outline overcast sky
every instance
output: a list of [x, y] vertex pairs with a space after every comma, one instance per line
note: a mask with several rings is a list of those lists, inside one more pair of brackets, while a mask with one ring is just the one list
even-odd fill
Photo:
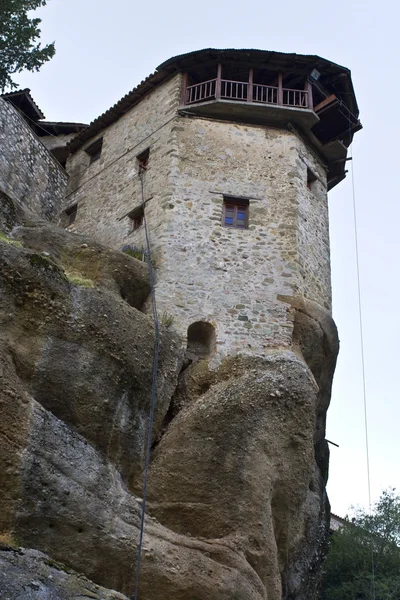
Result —
[[[89, 122], [111, 106], [169, 57], [201, 48], [251, 48], [319, 55], [351, 69], [364, 130], [356, 134], [353, 148], [358, 227], [369, 430], [372, 499], [376, 500], [383, 489], [392, 486], [400, 490], [399, 458], [400, 442], [400, 412], [398, 387], [399, 297], [400, 213], [396, 181], [399, 170], [399, 123], [396, 104], [400, 99], [398, 68], [399, 47], [398, 6], [393, 0], [337, 0], [333, 3], [304, 0], [235, 2], [224, 0], [203, 0], [195, 3], [179, 0], [165, 2], [129, 0], [48, 0], [48, 5], [36, 12], [42, 19], [42, 41], [56, 41], [56, 56], [39, 73], [19, 75], [18, 81], [22, 87], [28, 87], [48, 120]], [[327, 438], [338, 444], [339, 448], [332, 447], [328, 490], [333, 512], [344, 516], [350, 505], [368, 505], [364, 419], [351, 179], [349, 177], [329, 194], [334, 317], [339, 329], [341, 348], [335, 377], [333, 398], [328, 414]]]

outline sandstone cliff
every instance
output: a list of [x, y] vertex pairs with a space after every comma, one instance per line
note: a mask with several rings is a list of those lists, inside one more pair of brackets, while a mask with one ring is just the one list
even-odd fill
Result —
[[[0, 586], [6, 599], [130, 598], [133, 594], [140, 514], [145, 444], [151, 386], [154, 331], [152, 319], [140, 311], [149, 293], [146, 265], [126, 255], [40, 221], [3, 196], [0, 224], [0, 359], [1, 381], [0, 462]], [[270, 348], [263, 358], [233, 356], [211, 371], [205, 359], [187, 366], [181, 341], [170, 329], [162, 328], [157, 398], [139, 598], [143, 600], [310, 600], [315, 597], [326, 535], [328, 507], [325, 491], [328, 454], [324, 439], [325, 417], [338, 345], [335, 327], [328, 313], [301, 298], [282, 298], [296, 315], [292, 349]]]

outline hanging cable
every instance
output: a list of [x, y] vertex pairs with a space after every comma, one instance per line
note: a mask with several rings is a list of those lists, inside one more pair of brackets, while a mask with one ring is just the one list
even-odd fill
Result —
[[58, 136], [51, 133], [48, 130], [41, 126], [40, 121], [36, 121], [30, 117], [25, 113], [18, 107], [17, 107], [10, 102], [9, 102], [13, 107], [21, 116], [24, 120], [28, 120], [32, 122], [37, 128], [45, 132], [46, 134], [47, 135], [52, 137], [57, 138]]
[[[358, 303], [360, 338], [363, 396], [364, 418], [365, 437], [367, 476], [368, 495], [369, 513], [372, 509], [371, 496], [370, 471], [369, 448], [368, 423], [368, 412], [366, 386], [365, 363], [363, 325], [363, 319], [361, 293], [360, 271], [359, 260], [358, 235], [357, 213], [355, 187], [354, 170], [354, 164], [353, 149], [351, 144], [350, 150], [351, 162], [351, 176], [352, 188], [353, 210], [354, 233], [355, 241], [356, 266], [357, 280]], [[372, 600], [376, 600], [375, 579], [375, 569], [373, 549], [373, 540], [371, 537], [371, 569], [372, 575], [371, 584]]]
[[141, 193], [146, 244], [146, 256], [150, 282], [152, 310], [154, 319], [155, 340], [154, 345], [152, 382], [150, 406], [149, 419], [147, 434], [147, 445], [145, 459], [145, 464], [143, 482], [143, 488], [142, 509], [141, 513], [139, 542], [137, 552], [136, 572], [134, 593], [133, 600], [138, 600], [138, 593], [141, 564], [141, 558], [143, 542], [146, 506], [148, 473], [149, 468], [152, 439], [152, 434], [156, 401], [157, 383], [157, 379], [159, 356], [160, 339], [159, 324], [155, 293], [155, 284], [154, 271], [151, 259], [151, 250], [145, 208], [144, 181], [145, 170], [139, 172], [139, 177], [141, 184]]

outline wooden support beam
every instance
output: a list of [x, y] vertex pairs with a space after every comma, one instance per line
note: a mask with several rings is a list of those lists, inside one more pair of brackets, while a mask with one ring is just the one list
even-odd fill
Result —
[[326, 442], [339, 448], [339, 445], [327, 439], [326, 438]]
[[337, 101], [337, 97], [333, 94], [326, 98], [321, 102], [317, 105], [315, 107], [315, 111], [317, 112], [320, 110]]
[[283, 106], [283, 74], [280, 72], [278, 75], [278, 105]]
[[182, 76], [181, 90], [180, 107], [182, 107], [186, 105], [187, 86], [188, 84], [188, 75], [185, 71]]
[[221, 89], [222, 69], [222, 65], [220, 64], [218, 64], [217, 72], [216, 91], [216, 98], [218, 101], [221, 97]]
[[307, 76], [305, 84], [305, 88], [308, 93], [307, 95], [308, 101], [308, 108], [311, 110], [313, 110], [313, 100], [312, 85]]
[[253, 100], [253, 68], [250, 68], [249, 71], [249, 81], [247, 93], [247, 100], [248, 102], [252, 102]]

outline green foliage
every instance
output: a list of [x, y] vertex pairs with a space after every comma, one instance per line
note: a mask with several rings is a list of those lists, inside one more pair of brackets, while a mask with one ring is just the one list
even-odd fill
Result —
[[164, 311], [161, 318], [161, 324], [167, 328], [168, 328], [173, 324], [174, 320], [174, 319], [173, 315]]
[[5, 233], [0, 231], [0, 242], [3, 242], [8, 244], [13, 245], [17, 247], [21, 247], [23, 246], [22, 243], [16, 240], [14, 240], [8, 237]]
[[5, 549], [9, 548], [16, 549], [16, 550], [20, 548], [21, 544], [15, 535], [11, 532], [3, 532], [5, 533], [0, 533], [0, 548], [5, 548]]
[[14, 89], [18, 87], [12, 79], [11, 75], [26, 69], [30, 71], [38, 71], [43, 64], [52, 58], [55, 53], [54, 42], [43, 47], [37, 42], [41, 33], [39, 26], [41, 19], [28, 17], [28, 12], [46, 4], [46, 0], [0, 0], [0, 90], [3, 91], [7, 87]]
[[52, 271], [59, 271], [60, 267], [48, 256], [45, 254], [39, 254], [35, 253], [30, 255], [29, 259], [31, 264], [32, 265], [45, 270]]
[[66, 277], [68, 281], [74, 285], [75, 285], [88, 288], [94, 288], [95, 284], [93, 280], [84, 277], [79, 273], [75, 271], [64, 271]]
[[122, 248], [122, 252], [136, 259], [141, 261], [145, 261], [145, 254], [143, 249], [140, 249], [136, 247], [129, 246], [125, 246]]
[[[122, 252], [142, 262], [147, 262], [148, 253], [144, 248], [140, 248], [136, 246], [124, 245], [121, 249]], [[153, 268], [157, 268], [156, 259], [155, 261], [154, 255], [150, 252], [150, 261]]]
[[[395, 489], [383, 492], [370, 515], [359, 508], [351, 519], [347, 518], [346, 524], [333, 534], [326, 564], [322, 588], [321, 600], [380, 600], [400, 600], [400, 497], [395, 494]], [[375, 583], [372, 577], [372, 556], [374, 567]], [[375, 586], [375, 597], [373, 592]]]

